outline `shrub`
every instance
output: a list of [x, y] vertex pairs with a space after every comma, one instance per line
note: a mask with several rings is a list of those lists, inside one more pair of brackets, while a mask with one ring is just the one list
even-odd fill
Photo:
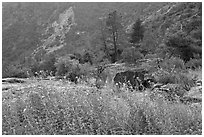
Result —
[[184, 74], [180, 73], [182, 74], [178, 74], [176, 75], [177, 83], [180, 83], [178, 84], [182, 85], [183, 88], [188, 91], [189, 89], [190, 91], [190, 88], [196, 85], [195, 81], [189, 76], [188, 76], [185, 74]]
[[77, 60], [70, 60], [70, 58], [60, 57], [62, 58], [59, 58], [55, 64], [56, 68], [56, 75], [61, 76], [63, 76], [67, 74], [68, 73], [76, 72], [79, 71], [79, 61]]
[[158, 55], [156, 54], [148, 54], [145, 56], [145, 60], [146, 59], [158, 58]]
[[185, 65], [183, 60], [177, 57], [172, 57], [169, 59], [164, 60], [160, 65], [161, 67], [162, 68], [167, 71], [169, 72], [174, 71], [182, 71], [186, 69]]
[[176, 83], [176, 76], [171, 74], [163, 74], [161, 75], [160, 75], [157, 81], [158, 82], [164, 84], [172, 83]]
[[56, 55], [50, 54], [45, 57], [44, 62], [43, 60], [40, 64], [40, 69], [46, 71], [46, 72], [51, 73], [51, 72], [54, 73], [56, 72], [56, 68], [55, 64], [56, 60], [55, 56]]
[[57, 69], [56, 74], [58, 76], [66, 76], [66, 78], [71, 80], [72, 82], [72, 80], [76, 82], [79, 82], [80, 80], [80, 83], [86, 81], [87, 81], [88, 78], [92, 77], [95, 70], [93, 66], [92, 66], [88, 63], [80, 64], [78, 60], [73, 60], [75, 59], [70, 60], [69, 58], [61, 58], [57, 60], [59, 61], [55, 64], [55, 65]]
[[36, 73], [37, 71], [38, 73], [41, 69], [39, 63], [35, 62], [34, 63], [30, 65], [30, 69], [33, 75], [36, 76], [37, 76]]
[[194, 69], [196, 69], [202, 67], [202, 58], [200, 59], [192, 59], [190, 60], [185, 64], [187, 68]]
[[10, 77], [21, 78], [25, 78], [29, 77], [27, 71], [28, 73], [29, 69], [25, 67], [23, 67], [19, 65], [8, 65], [4, 71], [3, 74], [2, 78], [3, 76], [3, 78]]
[[54, 75], [60, 76], [64, 76], [67, 72], [67, 70], [64, 62], [61, 62], [57, 64], [56, 69], [56, 74]]
[[169, 36], [169, 38], [166, 43], [167, 46], [171, 49], [170, 52], [176, 56], [180, 56], [185, 62], [191, 60], [189, 59], [193, 57], [193, 53], [194, 51], [190, 46], [190, 45], [192, 42], [191, 40], [185, 37], [183, 33], [176, 33], [175, 35], [171, 36]]
[[93, 61], [92, 57], [93, 58], [91, 54], [87, 52], [87, 54], [86, 52], [83, 56], [83, 58], [80, 63], [88, 63], [89, 62], [92, 66], [93, 62], [92, 59]]
[[46, 55], [42, 61], [37, 61], [36, 59], [32, 59], [31, 63], [30, 64], [30, 69], [33, 75], [36, 76], [42, 72], [43, 72], [47, 75], [46, 76], [50, 75], [52, 76], [56, 73], [56, 69], [55, 62], [56, 64], [56, 59], [55, 55], [51, 54], [47, 54], [49, 55]]
[[[167, 36], [169, 37], [166, 43], [166, 44], [169, 48], [172, 55], [178, 56], [186, 62], [190, 60], [191, 58], [195, 58], [195, 54], [197, 56], [199, 55], [201, 58], [202, 54], [202, 48], [201, 44], [202, 42], [199, 38], [198, 40], [194, 40], [196, 39], [191, 37], [193, 36], [188, 35], [187, 36], [185, 32], [179, 32], [171, 36]], [[194, 23], [193, 28], [191, 31], [195, 29], [196, 25]], [[191, 27], [193, 26], [191, 25], [190, 25]]]
[[84, 63], [86, 64], [81, 64], [79, 65], [80, 73], [79, 71], [80, 75], [86, 76], [89, 76], [92, 72], [94, 68], [88, 63]]
[[130, 63], [136, 63], [136, 61], [143, 58], [143, 54], [136, 50], [136, 48], [132, 47], [130, 48], [128, 48], [123, 51], [121, 56], [122, 56], [123, 61]]
[[181, 87], [188, 91], [188, 89], [189, 91], [191, 87], [195, 86], [195, 83], [193, 79], [189, 76], [188, 76], [184, 73], [177, 73], [173, 72], [171, 73], [165, 73], [161, 74], [158, 76], [157, 77], [157, 82], [164, 84], [177, 84], [181, 85]]

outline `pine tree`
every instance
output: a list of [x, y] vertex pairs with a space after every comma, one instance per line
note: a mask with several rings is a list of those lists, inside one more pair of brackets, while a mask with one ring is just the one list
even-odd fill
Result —
[[108, 30], [111, 37], [110, 36], [110, 41], [112, 41], [113, 46], [113, 50], [114, 50], [112, 55], [110, 55], [112, 59], [111, 59], [113, 63], [117, 61], [118, 60], [118, 56], [120, 49], [118, 48], [119, 44], [119, 35], [121, 35], [123, 28], [122, 23], [121, 25], [122, 21], [122, 17], [116, 12], [118, 11], [114, 11], [110, 13], [109, 13], [107, 18], [106, 21], [106, 26]]
[[145, 29], [143, 25], [142, 27], [142, 21], [138, 18], [136, 22], [134, 23], [133, 28], [133, 33], [131, 34], [131, 38], [130, 42], [134, 44], [141, 42], [144, 36], [144, 33]]

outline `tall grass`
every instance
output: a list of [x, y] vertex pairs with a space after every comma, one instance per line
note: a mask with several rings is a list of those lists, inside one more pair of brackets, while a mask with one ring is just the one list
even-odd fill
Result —
[[124, 91], [119, 93], [114, 93], [118, 90], [114, 90], [109, 87], [106, 87], [99, 90], [95, 88], [83, 85], [73, 86], [60, 83], [52, 83], [46, 84], [44, 83], [34, 87], [25, 89], [20, 96], [14, 96], [10, 98], [3, 98], [2, 109], [2, 134], [15, 134], [19, 135], [23, 134], [42, 135], [51, 135], [55, 134], [66, 135], [108, 135], [115, 134], [113, 135], [157, 134], [201, 134], [202, 130], [202, 124], [201, 110], [202, 109], [181, 104], [172, 104], [165, 101], [162, 97], [156, 96], [152, 99], [148, 93], [141, 93]]

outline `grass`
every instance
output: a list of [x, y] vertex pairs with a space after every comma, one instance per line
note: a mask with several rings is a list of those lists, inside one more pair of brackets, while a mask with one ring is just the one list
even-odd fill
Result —
[[82, 84], [76, 85], [61, 81], [40, 81], [36, 82], [32, 82], [19, 90], [17, 92], [15, 88], [3, 92], [2, 97], [2, 134], [5, 135], [71, 135], [125, 135], [152, 134], [162, 134], [166, 135], [171, 134], [202, 134], [202, 123], [201, 108], [197, 107], [189, 106], [182, 104], [173, 104], [166, 101], [163, 98], [156, 95], [152, 98], [148, 92], [141, 93], [124, 91], [116, 94], [117, 91], [109, 87], [99, 89]]

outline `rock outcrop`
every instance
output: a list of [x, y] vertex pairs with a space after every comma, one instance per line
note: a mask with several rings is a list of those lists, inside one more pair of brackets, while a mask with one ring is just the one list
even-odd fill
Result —
[[72, 7], [69, 7], [71, 8], [65, 10], [64, 12], [59, 15], [59, 19], [58, 20], [53, 22], [52, 24], [48, 26], [43, 36], [46, 37], [43, 41], [43, 42], [42, 46], [40, 46], [32, 53], [35, 54], [39, 52], [39, 51], [44, 50], [48, 53], [55, 51], [59, 49], [60, 49], [66, 45], [66, 43], [64, 41], [66, 37], [65, 35], [67, 34], [73, 25], [76, 25], [74, 16], [74, 12]]

